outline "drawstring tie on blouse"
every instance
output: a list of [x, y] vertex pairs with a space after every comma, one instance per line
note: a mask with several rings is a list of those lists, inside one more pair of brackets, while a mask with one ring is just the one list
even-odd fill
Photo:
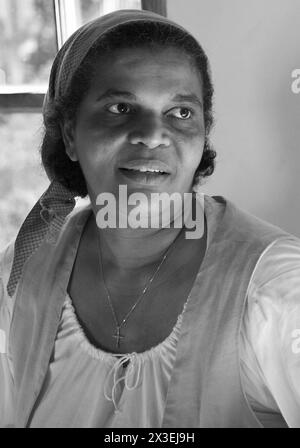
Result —
[[[128, 391], [135, 389], [138, 385], [140, 380], [141, 366], [141, 359], [138, 359], [136, 351], [130, 354], [126, 354], [122, 356], [115, 362], [113, 366], [110, 370], [105, 381], [104, 386], [104, 395], [106, 399], [113, 402], [116, 411], [120, 411], [116, 403], [116, 389], [119, 383], [123, 380], [125, 380], [125, 387]], [[118, 379], [118, 375], [123, 366], [129, 360], [129, 364], [124, 375], [119, 378]], [[113, 376], [113, 384], [110, 395], [108, 391], [110, 379]], [[136, 376], [134, 381], [132, 385], [130, 385], [130, 380], [133, 380], [136, 371]], [[135, 366], [137, 366], [137, 371], [135, 370]]]

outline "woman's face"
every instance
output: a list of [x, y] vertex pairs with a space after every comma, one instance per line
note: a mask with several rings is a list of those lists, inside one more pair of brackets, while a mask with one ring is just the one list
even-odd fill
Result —
[[203, 107], [202, 84], [200, 76], [185, 53], [171, 47], [163, 49], [152, 50], [143, 48], [119, 50], [99, 59], [89, 90], [78, 108], [74, 127], [66, 123], [64, 130], [67, 152], [72, 160], [78, 159], [86, 180], [89, 194], [92, 201], [99, 193], [106, 192], [117, 194], [119, 185], [127, 185], [128, 194], [135, 192], [151, 193], [155, 192], [178, 193], [191, 192], [194, 175], [202, 157], [205, 133]]

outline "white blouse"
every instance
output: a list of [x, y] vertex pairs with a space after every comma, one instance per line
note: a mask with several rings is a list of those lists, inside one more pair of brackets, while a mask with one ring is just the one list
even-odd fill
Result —
[[[176, 345], [182, 319], [182, 314], [178, 317], [177, 322], [171, 333], [164, 341], [153, 348], [142, 353], [133, 353], [122, 355], [111, 354], [93, 346], [88, 340], [78, 321], [69, 295], [67, 295], [64, 306], [55, 345], [53, 358], [48, 370], [47, 377], [33, 415], [30, 427], [83, 427], [87, 428], [92, 427], [160, 427], [163, 416], [164, 405], [169, 381], [176, 354]], [[122, 363], [129, 361], [128, 367], [124, 368]]]
[[[118, 355], [110, 354], [93, 346], [88, 340], [79, 324], [71, 299], [67, 295], [64, 305], [52, 359], [49, 367], [47, 376], [33, 414], [30, 427], [149, 427], [153, 428], [161, 426], [168, 385], [174, 363], [181, 322], [185, 307], [169, 337], [157, 346], [145, 352]], [[300, 427], [300, 241], [287, 238], [271, 244], [260, 257], [252, 276], [248, 289], [247, 304], [240, 336], [241, 377], [245, 392], [253, 411], [268, 410], [272, 419], [272, 413], [281, 413], [290, 427]], [[130, 361], [125, 369], [122, 364], [126, 361]]]

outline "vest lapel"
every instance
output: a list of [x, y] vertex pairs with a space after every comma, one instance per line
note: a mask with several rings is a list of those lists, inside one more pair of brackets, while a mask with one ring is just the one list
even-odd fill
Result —
[[208, 248], [189, 297], [183, 318], [181, 331], [178, 343], [176, 360], [169, 385], [162, 427], [178, 427], [187, 428], [206, 427], [261, 427], [246, 399], [241, 385], [238, 343], [241, 323], [249, 281], [258, 259], [265, 247], [276, 238], [287, 234], [283, 231], [239, 210], [221, 197], [216, 202], [213, 198], [205, 197], [205, 211], [210, 231]]
[[64, 226], [57, 242], [54, 246], [44, 242], [33, 256], [27, 262], [16, 293], [16, 299], [10, 333], [10, 351], [13, 360], [15, 379], [16, 401], [15, 405], [16, 413], [15, 417], [16, 427], [26, 427], [33, 407], [40, 391], [47, 371], [53, 348], [68, 284], [83, 227], [90, 212], [89, 206], [83, 210], [73, 215]]

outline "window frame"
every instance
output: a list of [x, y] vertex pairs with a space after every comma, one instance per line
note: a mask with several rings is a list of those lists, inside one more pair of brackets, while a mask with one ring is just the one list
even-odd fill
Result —
[[[46, 87], [33, 85], [24, 85], [20, 86], [14, 86], [0, 87], [0, 113], [41, 113], [43, 104], [44, 97], [46, 93]], [[70, 9], [70, 4], [69, 0], [52, 0], [53, 4], [56, 33], [55, 32], [56, 38], [57, 50], [60, 48], [66, 36], [74, 26], [74, 17], [75, 11]], [[162, 15], [167, 16], [167, 9], [166, 0], [141, 0], [141, 6], [143, 10], [153, 11]], [[68, 20], [66, 20], [66, 12], [68, 9]]]
[[166, 0], [141, 0], [141, 2], [142, 10], [146, 10], [150, 11], [155, 12], [166, 17], [167, 15], [167, 4]]

